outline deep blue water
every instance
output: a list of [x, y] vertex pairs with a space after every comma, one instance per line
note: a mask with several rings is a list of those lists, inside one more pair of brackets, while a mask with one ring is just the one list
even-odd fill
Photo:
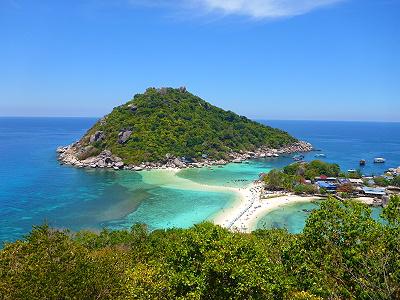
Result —
[[[367, 161], [366, 166], [361, 168], [362, 173], [368, 175], [381, 174], [389, 168], [400, 166], [400, 123], [364, 122], [343, 122], [321, 121], [259, 121], [265, 124], [282, 129], [288, 132], [299, 139], [307, 141], [313, 144], [316, 149], [320, 149], [327, 157], [323, 159], [325, 161], [338, 163], [343, 170], [356, 169], [360, 169], [359, 162], [362, 158]], [[376, 157], [382, 157], [386, 158], [386, 164], [374, 164], [372, 160]], [[315, 159], [315, 153], [311, 153], [306, 155], [307, 160]]]
[[[146, 222], [151, 229], [171, 227], [187, 227], [208, 218], [230, 203], [233, 198], [231, 194], [200, 191], [184, 191], [167, 187], [145, 183], [140, 173], [74, 169], [69, 167], [60, 166], [56, 160], [56, 146], [70, 144], [84, 134], [94, 123], [97, 119], [89, 118], [0, 118], [0, 241], [15, 240], [30, 231], [32, 225], [41, 224], [45, 221], [56, 227], [68, 227], [74, 230], [85, 228], [91, 229], [128, 227], [136, 222]], [[266, 124], [284, 129], [299, 138], [309, 141], [326, 154], [327, 160], [339, 163], [344, 169], [357, 168], [359, 159], [367, 159], [368, 163], [363, 172], [370, 174], [381, 173], [388, 168], [400, 166], [400, 123], [323, 122], [289, 121], [270, 121]], [[235, 179], [254, 179], [264, 169], [279, 168], [291, 162], [290, 157], [273, 160], [264, 160], [242, 165], [229, 166], [225, 169], [215, 169], [206, 174], [202, 171], [183, 172], [181, 176], [195, 181], [224, 185], [232, 185]], [[372, 159], [377, 156], [385, 157], [388, 161], [383, 165], [372, 164]], [[313, 159], [314, 153], [306, 155], [308, 159]]]

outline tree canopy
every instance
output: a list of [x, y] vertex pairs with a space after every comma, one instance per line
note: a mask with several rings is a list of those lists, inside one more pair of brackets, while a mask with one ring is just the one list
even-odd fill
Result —
[[51, 229], [46, 225], [35, 227], [25, 239], [4, 245], [0, 253], [0, 299], [288, 299], [400, 299], [400, 247], [399, 196], [394, 196], [382, 213], [384, 221], [376, 221], [371, 216], [371, 210], [365, 205], [353, 201], [340, 202], [332, 198], [322, 202], [321, 207], [311, 213], [302, 234], [291, 234], [284, 230], [268, 229], [256, 231], [250, 234], [235, 233], [209, 223], [203, 223], [188, 229], [158, 230], [149, 233], [145, 225], [135, 225], [129, 230], [114, 231], [104, 230], [99, 233], [84, 231], [76, 233]]
[[101, 151], [105, 149], [111, 150], [113, 154], [122, 158], [125, 163], [135, 163], [165, 160], [167, 154], [172, 156], [198, 158], [205, 155], [213, 159], [225, 158], [230, 152], [251, 151], [261, 146], [280, 147], [298, 141], [285, 132], [263, 125], [231, 112], [216, 107], [183, 89], [164, 88], [160, 89], [150, 88], [143, 94], [138, 94], [130, 101], [116, 108], [108, 115], [95, 124], [81, 140], [84, 158], [97, 155]]
[[318, 160], [314, 160], [310, 162], [297, 162], [286, 166], [283, 170], [284, 173], [290, 175], [298, 175], [310, 180], [314, 179], [314, 178], [319, 176], [324, 175], [328, 177], [335, 177], [339, 176], [340, 172], [340, 168], [338, 164], [334, 164], [325, 162]]

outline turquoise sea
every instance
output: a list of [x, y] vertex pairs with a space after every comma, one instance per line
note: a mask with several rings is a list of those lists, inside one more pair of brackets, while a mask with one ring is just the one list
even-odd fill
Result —
[[[76, 169], [58, 165], [55, 150], [58, 145], [66, 145], [76, 140], [94, 124], [97, 119], [91, 118], [0, 118], [0, 241], [11, 241], [21, 237], [31, 230], [31, 226], [46, 222], [53, 226], [60, 228], [66, 227], [76, 230], [83, 228], [97, 230], [105, 227], [114, 228], [127, 228], [137, 222], [149, 224], [149, 229], [177, 227], [187, 227], [210, 218], [223, 208], [232, 204], [236, 196], [228, 192], [202, 190], [199, 186], [191, 188], [189, 183], [241, 187], [258, 177], [259, 173], [275, 168], [280, 168], [292, 162], [291, 157], [285, 157], [252, 161], [247, 164], [231, 164], [222, 168], [183, 170], [173, 182], [157, 173]], [[324, 122], [288, 121], [261, 121], [286, 130], [297, 137], [311, 142], [328, 156], [325, 160], [338, 162], [344, 169], [357, 168], [359, 159], [367, 159], [368, 163], [363, 172], [370, 174], [378, 174], [390, 167], [400, 166], [400, 123]], [[387, 163], [383, 165], [375, 165], [370, 162], [378, 155], [387, 158]], [[179, 180], [185, 180], [186, 187], [181, 189]], [[306, 159], [313, 159], [314, 153], [309, 153]]]
[[[310, 214], [312, 210], [318, 209], [321, 201], [315, 201], [313, 202], [295, 203], [282, 206], [268, 213], [262, 218], [258, 221], [256, 227], [257, 229], [276, 228], [286, 228], [289, 232], [294, 233], [300, 233], [304, 227], [307, 219]], [[381, 207], [371, 207], [371, 214], [374, 219], [379, 220], [382, 209]]]

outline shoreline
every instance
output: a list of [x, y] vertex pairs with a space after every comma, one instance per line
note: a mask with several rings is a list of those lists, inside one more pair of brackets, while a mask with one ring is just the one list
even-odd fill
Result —
[[213, 192], [231, 193], [236, 196], [227, 206], [215, 213], [207, 219], [215, 224], [233, 231], [242, 232], [250, 232], [256, 229], [257, 224], [260, 218], [264, 217], [268, 212], [285, 205], [301, 202], [309, 202], [320, 199], [320, 197], [314, 196], [300, 196], [292, 194], [285, 194], [277, 197], [265, 199], [260, 197], [263, 185], [260, 181], [254, 181], [247, 186], [243, 187], [231, 187], [216, 185], [210, 185], [196, 182], [189, 179], [182, 178], [177, 175], [181, 170], [177, 168], [168, 168], [170, 169], [155, 170], [143, 173], [143, 181], [150, 184], [156, 184], [161, 186], [185, 190], [193, 190]]
[[320, 197], [314, 196], [302, 196], [291, 194], [284, 194], [269, 198], [261, 198], [262, 183], [254, 182], [248, 187], [244, 188], [240, 202], [228, 209], [222, 211], [214, 218], [213, 222], [216, 224], [234, 231], [246, 233], [253, 232], [256, 228], [258, 221], [268, 213], [280, 207], [290, 204], [304, 202], [309, 202], [321, 199]]
[[310, 152], [314, 150], [313, 146], [309, 143], [304, 141], [300, 141], [276, 149], [265, 146], [262, 146], [253, 151], [244, 151], [227, 153], [227, 158], [216, 160], [205, 158], [198, 159], [181, 157], [166, 157], [165, 161], [153, 162], [145, 162], [135, 165], [132, 164], [126, 165], [120, 157], [114, 155], [108, 150], [103, 150], [99, 155], [78, 159], [83, 155], [80, 142], [76, 142], [68, 146], [62, 147], [58, 147], [56, 151], [58, 161], [62, 164], [80, 168], [101, 168], [119, 170], [128, 170], [137, 171], [159, 169], [168, 169], [175, 168], [179, 169], [208, 167], [221, 165], [225, 165], [229, 163], [241, 163], [247, 160], [263, 158], [277, 158], [281, 155], [297, 153], [303, 153]]

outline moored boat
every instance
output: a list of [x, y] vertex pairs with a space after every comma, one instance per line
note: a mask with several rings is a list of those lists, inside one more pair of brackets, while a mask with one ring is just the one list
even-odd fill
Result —
[[362, 159], [362, 161], [361, 159], [359, 163], [361, 167], [362, 166], [366, 165], [366, 160]]
[[295, 155], [294, 157], [293, 155], [293, 160], [298, 161], [300, 161], [304, 159], [304, 155]]
[[386, 160], [383, 158], [379, 157], [374, 159], [374, 163], [385, 163]]

